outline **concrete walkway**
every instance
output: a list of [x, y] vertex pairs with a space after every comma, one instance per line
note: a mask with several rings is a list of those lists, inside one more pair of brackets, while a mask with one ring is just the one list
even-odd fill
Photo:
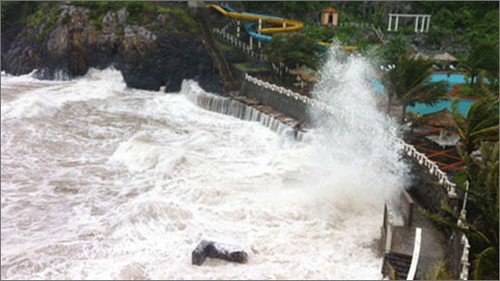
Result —
[[401, 226], [394, 229], [391, 251], [394, 252], [407, 255], [413, 255], [415, 235], [415, 231], [417, 227], [422, 228], [422, 235], [420, 256], [415, 279], [429, 279], [433, 277], [428, 275], [445, 259], [446, 245], [445, 235], [438, 230], [431, 220], [419, 210], [420, 206], [415, 201], [413, 218], [410, 226]]

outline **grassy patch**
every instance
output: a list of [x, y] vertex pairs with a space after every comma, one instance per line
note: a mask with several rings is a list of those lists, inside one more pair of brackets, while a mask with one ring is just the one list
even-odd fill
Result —
[[427, 273], [424, 277], [425, 280], [452, 280], [456, 278], [449, 270], [445, 265], [445, 262], [441, 260], [438, 264], [433, 267], [431, 271]]
[[233, 64], [237, 69], [247, 73], [260, 72], [265, 72], [269, 70], [267, 67], [259, 66], [261, 67], [254, 67], [247, 63], [237, 63]]
[[184, 25], [185, 28], [177, 29], [177, 33], [185, 33], [196, 34], [200, 31], [198, 23], [189, 13], [186, 7], [173, 7], [165, 6], [161, 5], [161, 6], [156, 7], [156, 12], [159, 14], [168, 14], [173, 16]]
[[218, 39], [217, 38], [213, 38], [215, 39], [214, 41], [217, 48], [221, 51], [225, 53], [225, 52], [229, 52], [234, 50], [234, 47], [230, 45], [224, 43]]
[[36, 26], [40, 25], [42, 26], [40, 32], [37, 37], [38, 44], [42, 44], [46, 40], [48, 36], [57, 26], [59, 22], [60, 15], [63, 9], [59, 7], [57, 9], [53, 10], [53, 5], [48, 4], [46, 5], [42, 5], [39, 10], [27, 17], [26, 21], [28, 25], [32, 26]]

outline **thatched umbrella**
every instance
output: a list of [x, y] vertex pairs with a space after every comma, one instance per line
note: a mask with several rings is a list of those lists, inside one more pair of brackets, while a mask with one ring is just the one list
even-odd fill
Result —
[[445, 108], [441, 110], [433, 113], [427, 114], [421, 117], [420, 120], [421, 123], [424, 124], [434, 127], [449, 128], [456, 128], [456, 124], [452, 114], [447, 108]]
[[454, 146], [458, 143], [460, 138], [457, 134], [452, 132], [456, 132], [457, 127], [452, 114], [448, 109], [444, 108], [443, 110], [433, 113], [427, 114], [420, 118], [420, 123], [433, 127], [440, 128], [439, 135], [430, 134], [425, 137], [443, 147], [448, 146]]
[[436, 60], [441, 61], [449, 62], [453, 61], [457, 61], [457, 58], [453, 56], [447, 52], [444, 53], [435, 55], [433, 58]]

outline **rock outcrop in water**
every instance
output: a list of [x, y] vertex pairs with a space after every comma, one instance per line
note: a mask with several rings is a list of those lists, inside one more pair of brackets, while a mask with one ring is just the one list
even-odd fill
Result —
[[213, 241], [202, 240], [200, 243], [192, 253], [192, 264], [197, 265], [202, 265], [207, 258], [217, 258], [222, 259], [233, 262], [242, 263], [246, 263], [248, 260], [248, 254], [241, 249], [232, 245], [221, 244]]
[[[68, 2], [58, 2], [31, 4], [20, 2], [21, 4], [10, 3], [6, 8], [2, 7], [2, 30], [1, 69], [11, 74], [18, 75], [25, 74], [37, 69], [39, 77], [45, 79], [56, 79], [76, 77], [83, 75], [92, 67], [101, 69], [112, 66], [121, 71], [128, 87], [152, 90], [159, 90], [161, 86], [166, 86], [166, 91], [179, 91], [183, 79], [196, 79], [207, 91], [220, 92], [224, 90], [219, 74], [203, 44], [198, 24], [189, 14], [185, 3], [180, 4], [171, 2], [159, 4], [145, 3], [132, 5], [125, 2], [80, 4]], [[22, 19], [16, 18], [18, 10], [28, 5], [36, 5], [37, 12], [26, 15]], [[106, 10], [102, 11], [104, 5], [110, 5]]]

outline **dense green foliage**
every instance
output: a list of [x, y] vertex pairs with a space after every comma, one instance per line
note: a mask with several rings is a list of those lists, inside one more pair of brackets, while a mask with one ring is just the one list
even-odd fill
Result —
[[417, 9], [427, 13], [432, 14], [432, 18], [433, 32], [443, 35], [451, 33], [457, 36], [456, 40], [465, 44], [476, 41], [478, 39], [482, 39], [498, 41], [499, 11], [499, 7], [498, 2], [492, 1], [422, 1], [415, 3]]
[[490, 86], [493, 90], [498, 88], [499, 62], [499, 52], [498, 50], [499, 46], [498, 41], [477, 40], [471, 49], [467, 57], [461, 60], [458, 66], [466, 72], [468, 78], [470, 78], [470, 88], [474, 90], [479, 86], [484, 83], [484, 78], [488, 78]]
[[[465, 119], [458, 111], [458, 100], [453, 100], [452, 105], [453, 117], [457, 125], [460, 137], [460, 144], [457, 149], [464, 163], [464, 170], [455, 176], [457, 187], [468, 194], [465, 213], [453, 209], [447, 201], [442, 201], [442, 208], [449, 216], [439, 215], [423, 210], [427, 215], [440, 225], [448, 228], [462, 231], [467, 235], [470, 245], [469, 261], [472, 265], [469, 278], [479, 280], [498, 280], [499, 276], [498, 266], [499, 262], [499, 170], [499, 101], [497, 96], [491, 93], [484, 98], [479, 100], [472, 105]], [[480, 157], [474, 154], [480, 150]], [[456, 222], [461, 221], [461, 226]], [[465, 214], [465, 219], [461, 216]]]
[[150, 28], [151, 23], [151, 19], [156, 19], [158, 14], [168, 14], [174, 16], [187, 26], [189, 29], [177, 30], [172, 30], [176, 33], [196, 33], [198, 30], [198, 24], [188, 13], [186, 5], [173, 5], [167, 2], [166, 3], [150, 1], [75, 1], [71, 4], [78, 6], [89, 8], [91, 15], [91, 21], [97, 28], [101, 24], [103, 19], [107, 12], [114, 11], [125, 8], [129, 14], [126, 21], [127, 24], [139, 24]]
[[[373, 26], [385, 32], [388, 22], [387, 14], [392, 11], [399, 3], [387, 2], [351, 1], [342, 2], [332, 1], [307, 2], [303, 1], [273, 1], [267, 2], [243, 1], [244, 8], [248, 11], [292, 18], [302, 20], [306, 23], [304, 30], [305, 34], [317, 40], [330, 41], [334, 38], [346, 45], [359, 45], [361, 50], [366, 50], [375, 45], [380, 45], [382, 63], [393, 64], [400, 53], [394, 51], [394, 44], [381, 44], [368, 36], [371, 32], [369, 26]], [[407, 3], [412, 6], [410, 13], [422, 13], [432, 15], [429, 33], [425, 34], [428, 41], [434, 48], [465, 47], [472, 48], [479, 39], [490, 42], [498, 42], [499, 34], [499, 11], [498, 2], [488, 1], [416, 1]], [[334, 29], [330, 29], [320, 25], [319, 20], [320, 11], [327, 7], [335, 7], [339, 12], [340, 26]], [[390, 41], [396, 40], [399, 44], [403, 39], [403, 35], [411, 38], [414, 34], [412, 21], [406, 25], [401, 22], [398, 32], [392, 33]], [[411, 42], [409, 38], [405, 38], [405, 45]], [[354, 27], [351, 23], [355, 23]]]
[[[465, 189], [465, 182], [469, 183], [469, 193], [473, 199], [467, 202], [467, 220], [463, 222], [468, 228], [464, 230], [468, 235], [471, 246], [472, 273], [474, 279], [499, 279], [498, 267], [499, 241], [499, 152], [498, 148], [499, 134], [499, 101], [496, 95], [491, 94], [472, 105], [465, 119], [457, 111], [457, 102], [453, 102], [453, 114], [459, 130], [461, 145], [458, 149], [466, 168], [456, 178], [460, 188]], [[481, 152], [481, 158], [473, 157], [473, 152], [479, 148]]]
[[316, 55], [316, 49], [317, 42], [309, 37], [301, 33], [291, 33], [293, 34], [279, 35], [275, 35], [265, 47], [264, 50], [268, 62], [277, 65], [283, 64], [289, 67], [293, 68], [297, 66], [305, 65], [311, 68], [317, 69], [318, 59]]
[[40, 2], [29, 1], [1, 1], [1, 15], [2, 33], [9, 28], [15, 24], [24, 23], [29, 15], [33, 14], [38, 9]]
[[408, 52], [408, 43], [400, 36], [396, 36], [387, 43], [382, 46], [382, 47], [378, 49], [377, 55], [380, 59], [380, 64], [387, 65], [392, 65], [397, 63], [402, 56]]
[[[195, 33], [199, 32], [199, 27], [197, 22], [188, 13], [187, 5], [180, 3], [145, 1], [72, 1], [68, 4], [90, 9], [89, 10], [89, 20], [96, 28], [100, 28], [103, 20], [106, 14], [111, 11], [116, 11], [123, 8], [127, 9], [128, 15], [126, 22], [128, 24], [135, 24], [142, 25], [153, 30], [156, 28], [161, 30], [161, 26], [157, 24], [155, 20], [159, 14], [165, 14], [169, 15], [168, 21], [179, 22], [183, 24], [170, 25], [174, 29], [170, 32], [183, 34], [190, 33]], [[70, 23], [71, 17], [67, 14], [60, 19], [62, 9], [61, 5], [66, 3], [57, 1], [33, 2], [2, 1], [1, 7], [2, 17], [2, 32], [6, 30], [17, 23], [32, 26], [41, 26], [41, 30], [38, 36], [39, 43], [42, 43], [58, 24]]]

